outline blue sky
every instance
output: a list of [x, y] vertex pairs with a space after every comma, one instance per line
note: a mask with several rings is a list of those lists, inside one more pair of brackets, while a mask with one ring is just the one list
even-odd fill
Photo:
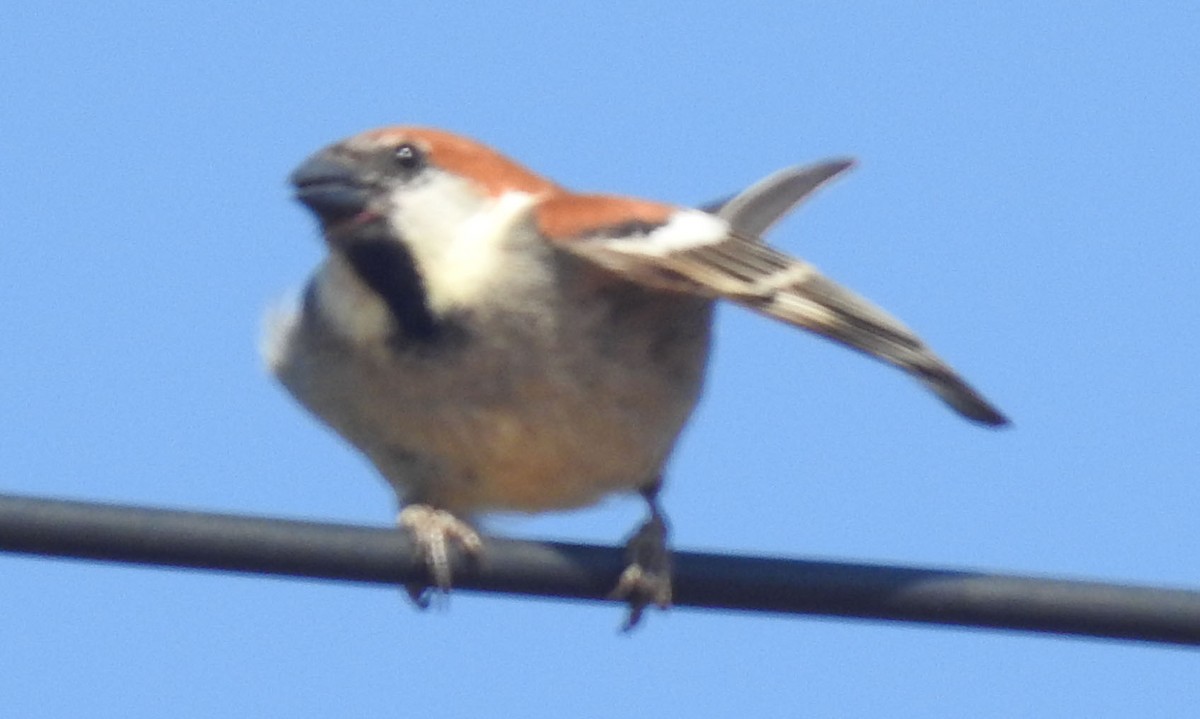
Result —
[[[779, 228], [771, 238], [902, 317], [1016, 421], [1013, 429], [994, 433], [961, 421], [896, 371], [731, 307], [720, 313], [709, 390], [672, 463], [665, 499], [679, 548], [995, 570], [1189, 587], [1199, 587], [1200, 300], [1200, 44], [1200, 10], [1192, 3], [1097, 3], [776, 5], [599, 3], [446, 8], [431, 4], [302, 2], [270, 6], [245, 3], [8, 5], [0, 14], [0, 337], [0, 492], [384, 525], [394, 517], [391, 497], [366, 463], [304, 413], [266, 375], [255, 351], [264, 310], [299, 287], [323, 251], [311, 219], [288, 196], [283, 177], [314, 148], [369, 127], [402, 122], [442, 126], [483, 139], [567, 185], [689, 203], [720, 197], [781, 166], [835, 155], [857, 155], [862, 165]], [[415, 613], [390, 589], [0, 556], [0, 691], [8, 716], [531, 716], [1135, 716], [1193, 716], [1200, 697], [1194, 652], [1117, 643], [849, 621], [684, 611], [653, 615], [634, 637], [619, 636], [617, 607], [456, 594], [447, 611]], [[592, 511], [490, 522], [496, 533], [614, 543], [640, 517], [637, 502], [616, 499]]]

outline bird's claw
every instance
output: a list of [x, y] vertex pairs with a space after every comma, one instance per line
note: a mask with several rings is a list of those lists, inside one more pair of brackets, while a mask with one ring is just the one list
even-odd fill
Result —
[[672, 592], [670, 552], [666, 544], [667, 526], [661, 515], [655, 513], [631, 536], [626, 545], [626, 553], [629, 561], [610, 597], [628, 602], [629, 612], [621, 630], [628, 632], [633, 629], [641, 620], [646, 608], [653, 605], [666, 610], [672, 603]]
[[411, 583], [405, 586], [408, 594], [420, 608], [429, 607], [431, 589], [443, 594], [449, 593], [452, 583], [452, 569], [450, 559], [450, 544], [454, 543], [470, 558], [478, 558], [483, 548], [482, 540], [474, 528], [448, 511], [421, 504], [413, 504], [403, 508], [399, 514], [397, 524], [412, 536], [419, 554], [426, 564], [432, 585], [421, 583]]

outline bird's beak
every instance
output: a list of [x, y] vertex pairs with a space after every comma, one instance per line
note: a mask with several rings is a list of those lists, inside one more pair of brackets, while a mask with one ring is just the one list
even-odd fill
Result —
[[295, 189], [295, 197], [310, 209], [327, 226], [355, 217], [365, 210], [370, 199], [369, 189], [361, 183], [355, 169], [344, 161], [330, 156], [328, 152], [321, 152], [311, 157], [293, 171], [289, 177], [289, 181]]

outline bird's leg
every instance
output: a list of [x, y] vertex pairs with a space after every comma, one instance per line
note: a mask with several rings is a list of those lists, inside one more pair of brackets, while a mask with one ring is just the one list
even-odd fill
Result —
[[622, 628], [627, 632], [639, 623], [646, 608], [652, 604], [664, 609], [670, 606], [672, 598], [670, 551], [667, 546], [668, 525], [658, 501], [658, 496], [661, 486], [661, 478], [640, 492], [648, 504], [649, 517], [630, 537], [626, 545], [626, 555], [629, 562], [611, 596], [626, 600], [629, 605], [629, 614]]
[[446, 595], [450, 589], [452, 576], [449, 552], [450, 542], [456, 543], [470, 558], [477, 558], [482, 550], [482, 541], [475, 529], [449, 512], [426, 504], [411, 504], [401, 509], [397, 521], [399, 526], [410, 533], [416, 545], [418, 552], [425, 562], [433, 585], [413, 583], [406, 585], [406, 590], [415, 603], [422, 608], [429, 606], [431, 589]]

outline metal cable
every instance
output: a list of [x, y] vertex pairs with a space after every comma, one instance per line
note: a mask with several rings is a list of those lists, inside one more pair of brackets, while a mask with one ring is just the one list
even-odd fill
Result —
[[[674, 553], [675, 605], [682, 607], [835, 616], [1042, 632], [1200, 646], [1200, 592], [976, 572], [682, 552]], [[428, 575], [404, 533], [388, 529], [0, 495], [0, 550], [25, 554], [388, 584], [422, 583]], [[605, 601], [624, 565], [623, 552], [617, 548], [550, 542], [532, 542], [488, 537], [481, 562], [453, 557], [456, 589]]]

